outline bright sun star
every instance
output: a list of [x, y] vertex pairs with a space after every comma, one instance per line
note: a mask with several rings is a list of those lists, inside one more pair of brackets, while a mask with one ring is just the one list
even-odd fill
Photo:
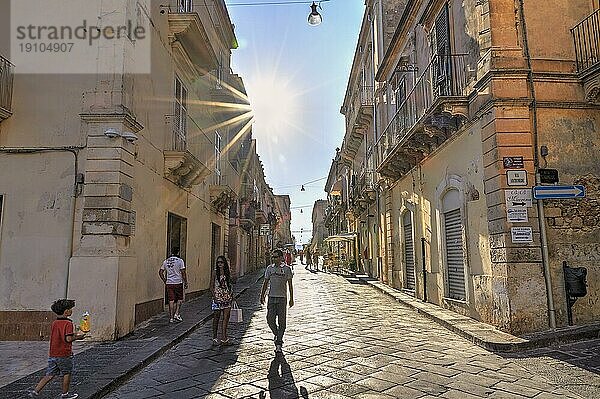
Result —
[[296, 112], [295, 94], [287, 81], [278, 81], [270, 77], [263, 77], [248, 84], [248, 94], [251, 106], [254, 112], [255, 124], [255, 129], [261, 134], [266, 134], [270, 136], [276, 136], [285, 133], [285, 131], [290, 129], [290, 126], [295, 124]]

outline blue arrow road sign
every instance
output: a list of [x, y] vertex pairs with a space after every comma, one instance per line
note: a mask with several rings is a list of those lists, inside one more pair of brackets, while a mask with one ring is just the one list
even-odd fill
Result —
[[574, 185], [570, 186], [533, 186], [533, 197], [536, 199], [550, 199], [581, 198], [585, 197], [585, 190], [584, 186], [580, 185]]

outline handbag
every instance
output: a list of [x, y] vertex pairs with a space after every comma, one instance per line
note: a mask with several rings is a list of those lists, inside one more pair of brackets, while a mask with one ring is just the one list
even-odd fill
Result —
[[243, 318], [242, 309], [238, 307], [237, 302], [233, 300], [232, 306], [230, 312], [230, 321], [237, 323], [243, 322]]

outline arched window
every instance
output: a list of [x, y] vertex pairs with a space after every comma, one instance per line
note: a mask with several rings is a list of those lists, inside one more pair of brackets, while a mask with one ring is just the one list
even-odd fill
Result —
[[412, 216], [411, 211], [405, 211], [402, 218], [403, 247], [405, 271], [405, 288], [409, 290], [415, 290], [415, 266], [414, 243]]
[[442, 199], [442, 215], [445, 253], [445, 261], [447, 281], [447, 297], [459, 300], [466, 300], [465, 279], [465, 264], [463, 246], [463, 231], [464, 229], [461, 212], [460, 194], [458, 190], [453, 188], [446, 192]]

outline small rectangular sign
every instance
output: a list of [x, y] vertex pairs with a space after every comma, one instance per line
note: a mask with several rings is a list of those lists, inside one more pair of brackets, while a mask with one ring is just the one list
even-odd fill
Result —
[[527, 186], [527, 171], [525, 170], [508, 170], [507, 173], [507, 185], [510, 186]]
[[533, 234], [532, 227], [511, 227], [511, 235], [512, 243], [529, 243], [533, 242]]
[[540, 182], [544, 184], [555, 184], [559, 182], [559, 175], [558, 170], [554, 169], [539, 168], [538, 171], [540, 178]]
[[260, 235], [268, 235], [270, 230], [270, 225], [268, 224], [261, 224], [260, 229]]
[[534, 198], [539, 199], [562, 199], [577, 198], [581, 198], [585, 197], [585, 187], [582, 185], [574, 185], [572, 186], [534, 186], [532, 191]]
[[505, 190], [506, 208], [524, 207], [532, 207], [532, 198], [531, 189], [513, 189]]
[[524, 167], [524, 161], [522, 156], [515, 156], [511, 157], [503, 157], [503, 165], [505, 169], [520, 169]]
[[507, 218], [508, 222], [528, 222], [528, 211], [526, 207], [519, 207], [517, 208], [507, 208]]

